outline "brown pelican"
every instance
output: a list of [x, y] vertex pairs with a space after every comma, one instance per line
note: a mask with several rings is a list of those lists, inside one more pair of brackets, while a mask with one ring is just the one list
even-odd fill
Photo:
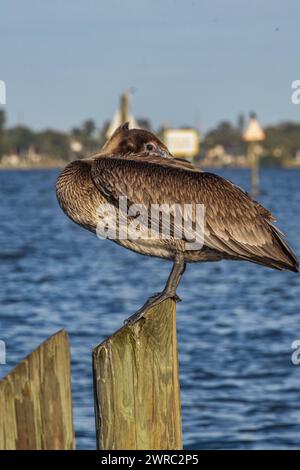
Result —
[[[172, 231], [169, 238], [143, 239], [115, 239], [117, 243], [124, 247], [145, 255], [160, 257], [173, 261], [173, 267], [163, 291], [149, 298], [142, 308], [128, 320], [131, 324], [140, 318], [153, 306], [168, 298], [178, 299], [176, 291], [187, 262], [215, 261], [225, 259], [248, 261], [280, 270], [290, 270], [298, 273], [298, 263], [297, 259], [285, 241], [282, 234], [273, 224], [275, 219], [271, 213], [257, 202], [250, 198], [248, 194], [231, 182], [212, 173], [200, 171], [187, 161], [174, 158], [163, 143], [154, 135], [148, 131], [128, 128], [128, 123], [118, 128], [99, 153], [85, 159], [74, 161], [68, 165], [58, 177], [56, 185], [57, 198], [62, 209], [74, 222], [95, 233], [99, 219], [97, 209], [101, 204], [110, 203], [118, 210], [119, 196], [126, 196], [128, 204], [141, 204], [149, 209], [152, 204], [203, 204], [205, 208], [203, 243], [202, 249], [187, 249], [186, 238], [179, 239], [173, 235], [177, 229], [175, 217], [171, 218]], [[192, 211], [191, 219], [194, 224], [195, 211]]]

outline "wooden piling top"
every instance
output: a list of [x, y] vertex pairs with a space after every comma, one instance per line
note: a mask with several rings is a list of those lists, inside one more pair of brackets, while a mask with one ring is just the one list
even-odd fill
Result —
[[180, 408], [180, 391], [178, 373], [178, 359], [176, 325], [176, 303], [172, 300], [166, 300], [149, 311], [145, 317], [132, 326], [125, 326], [95, 348], [93, 352], [93, 362], [97, 444], [99, 449], [117, 450], [132, 449], [174, 450], [182, 449], [181, 415]]

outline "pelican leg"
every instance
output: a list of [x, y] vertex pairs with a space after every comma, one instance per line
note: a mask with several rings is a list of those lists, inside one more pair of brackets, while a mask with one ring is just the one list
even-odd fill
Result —
[[134, 314], [130, 317], [124, 321], [124, 324], [131, 325], [135, 323], [147, 313], [150, 309], [159, 304], [165, 300], [172, 298], [177, 302], [181, 301], [176, 292], [178, 286], [181, 278], [185, 270], [186, 265], [183, 253], [177, 253], [173, 263], [173, 266], [163, 291], [152, 296], [148, 298], [145, 304]]

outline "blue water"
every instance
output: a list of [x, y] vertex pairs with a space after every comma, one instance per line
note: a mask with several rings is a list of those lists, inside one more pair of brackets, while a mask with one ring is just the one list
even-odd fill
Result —
[[[300, 422], [300, 366], [294, 366], [291, 361], [291, 343], [300, 337], [300, 275], [275, 271], [248, 263], [222, 262], [188, 266], [178, 293], [184, 299], [178, 306], [178, 330], [184, 446], [191, 449], [294, 449], [299, 448]], [[58, 207], [54, 191], [56, 171], [0, 171], [0, 278], [1, 320], [0, 339], [5, 340], [7, 348], [7, 365], [0, 367], [2, 377], [20, 360], [49, 336], [61, 328], [67, 329], [71, 342], [73, 391], [75, 427], [78, 448], [93, 449], [95, 444], [91, 364], [91, 349], [117, 329], [144, 301], [148, 295], [161, 289], [167, 277], [170, 266], [169, 262], [144, 257], [123, 249], [109, 241], [101, 241], [68, 220]], [[277, 215], [280, 227], [289, 234], [288, 241], [300, 255], [300, 170], [263, 170], [261, 185], [264, 192], [259, 199]], [[223, 170], [218, 172], [247, 189], [249, 181], [248, 170]]]

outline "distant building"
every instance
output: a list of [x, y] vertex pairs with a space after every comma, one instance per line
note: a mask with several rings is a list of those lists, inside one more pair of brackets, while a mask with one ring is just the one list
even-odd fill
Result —
[[129, 128], [140, 128], [137, 121], [134, 117], [130, 110], [130, 93], [127, 89], [120, 98], [120, 105], [114, 115], [112, 120], [108, 126], [105, 135], [106, 139], [110, 138], [113, 133], [120, 125], [126, 123], [124, 122], [129, 122]]
[[203, 159], [201, 162], [201, 167], [214, 167], [219, 168], [228, 166], [237, 167], [247, 167], [247, 160], [245, 155], [238, 153], [233, 152], [229, 152], [225, 149], [223, 145], [218, 144], [206, 151]]
[[83, 146], [81, 142], [78, 140], [71, 140], [70, 143], [70, 148], [73, 152], [78, 153], [82, 151], [83, 150]]
[[11, 153], [3, 155], [2, 160], [1, 158], [1, 163], [3, 166], [7, 166], [11, 167], [18, 166], [20, 163], [20, 157], [17, 153], [11, 152]]

